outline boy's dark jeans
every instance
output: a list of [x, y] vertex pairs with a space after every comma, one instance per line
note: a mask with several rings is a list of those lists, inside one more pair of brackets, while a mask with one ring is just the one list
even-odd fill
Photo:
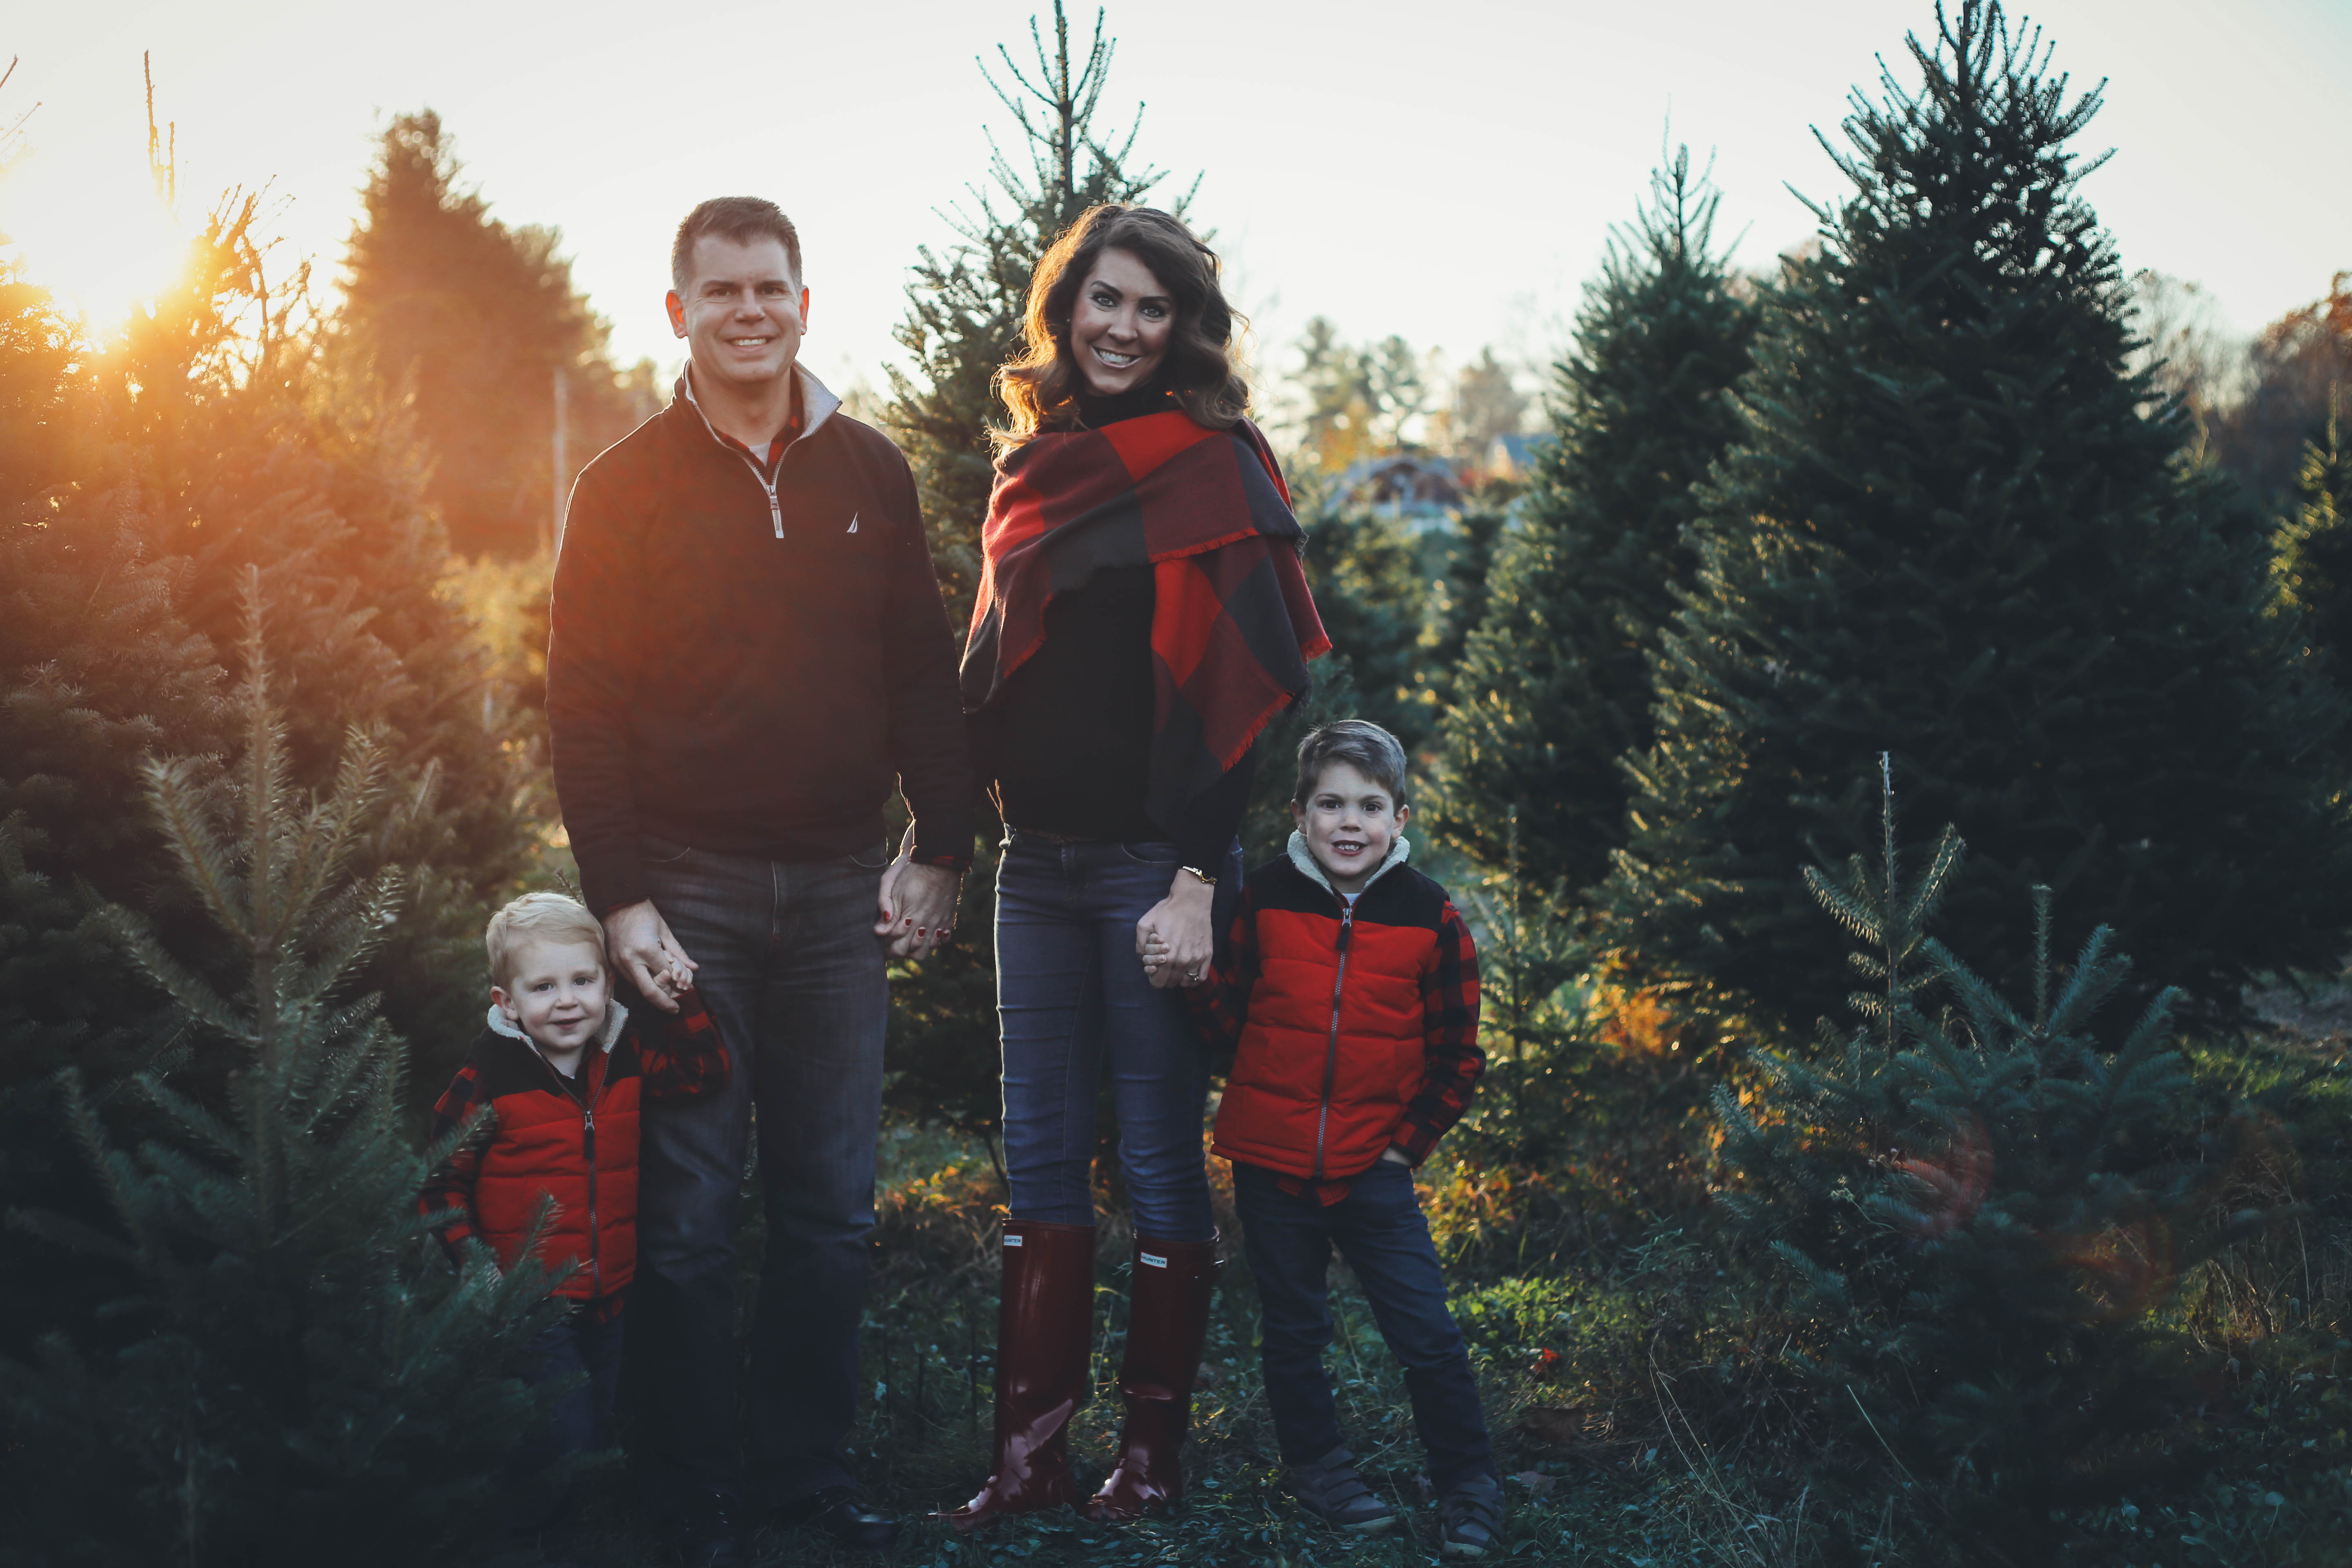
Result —
[[1402, 1363], [1418, 1432], [1426, 1451], [1431, 1481], [1442, 1491], [1475, 1473], [1497, 1474], [1464, 1341], [1448, 1310], [1441, 1270], [1408, 1166], [1383, 1159], [1355, 1179], [1348, 1196], [1331, 1206], [1282, 1191], [1274, 1173], [1239, 1163], [1234, 1168], [1237, 1208], [1244, 1228], [1244, 1249], [1261, 1300], [1263, 1375], [1283, 1458], [1294, 1466], [1319, 1460], [1344, 1442], [1322, 1358], [1333, 1334], [1328, 1302], [1329, 1260], [1334, 1245], [1354, 1270], [1389, 1347]]
[[552, 1409], [549, 1425], [517, 1451], [508, 1472], [511, 1500], [508, 1512], [509, 1532], [524, 1541], [546, 1537], [548, 1546], [560, 1544], [553, 1538], [569, 1528], [568, 1488], [548, 1485], [542, 1478], [545, 1468], [558, 1461], [597, 1449], [609, 1426], [620, 1369], [625, 1320], [617, 1311], [598, 1322], [585, 1310], [575, 1310], [537, 1335], [529, 1346], [532, 1367], [525, 1380], [535, 1386], [575, 1376], [584, 1377]]
[[854, 1423], [859, 1339], [871, 1232], [887, 1003], [885, 945], [873, 932], [886, 847], [833, 861], [783, 862], [721, 855], [647, 837], [640, 840], [654, 903], [697, 968], [694, 984], [717, 1021], [730, 1056], [730, 1084], [716, 1098], [649, 1101], [642, 1109], [637, 1275], [631, 1289], [628, 1402], [637, 1422], [630, 1441], [659, 1510], [671, 1512], [701, 1495], [746, 1489], [738, 1457], [737, 1225], [755, 1112], [766, 1228], [741, 1412], [748, 1417], [750, 1489], [762, 1503], [782, 1504], [853, 1479], [839, 1447]]

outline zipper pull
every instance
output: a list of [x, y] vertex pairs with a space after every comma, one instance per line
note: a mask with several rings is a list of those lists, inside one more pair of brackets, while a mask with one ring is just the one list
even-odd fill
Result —
[[782, 540], [784, 536], [780, 503], [774, 491], [771, 489], [768, 495], [770, 502], [774, 536], [778, 540]]

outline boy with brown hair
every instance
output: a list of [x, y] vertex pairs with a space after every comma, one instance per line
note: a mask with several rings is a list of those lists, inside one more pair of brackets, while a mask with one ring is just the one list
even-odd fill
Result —
[[1292, 1494], [1308, 1510], [1342, 1530], [1370, 1535], [1393, 1529], [1395, 1513], [1364, 1484], [1344, 1443], [1321, 1355], [1332, 1338], [1327, 1275], [1335, 1246], [1364, 1288], [1385, 1341], [1400, 1361], [1440, 1507], [1442, 1551], [1476, 1557], [1502, 1551], [1502, 1491], [1480, 1401], [1411, 1172], [1467, 1108], [1485, 1058], [1477, 1044], [1478, 984], [1475, 942], [1442, 885], [1406, 867], [1405, 752], [1391, 733], [1365, 721], [1343, 721], [1315, 731], [1300, 744], [1288, 849], [1248, 876], [1227, 962], [1216, 970], [1200, 1005], [1236, 1052], [1214, 1127], [1214, 1152], [1232, 1160], [1245, 1252], [1262, 1301], [1262, 1371]]

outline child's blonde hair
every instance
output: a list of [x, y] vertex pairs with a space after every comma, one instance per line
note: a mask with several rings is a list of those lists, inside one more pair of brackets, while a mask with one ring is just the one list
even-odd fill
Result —
[[511, 977], [514, 952], [527, 941], [533, 939], [583, 942], [594, 946], [602, 962], [604, 956], [604, 931], [598, 920], [576, 900], [556, 891], [537, 891], [514, 900], [494, 914], [486, 929], [485, 939], [493, 984], [503, 988]]

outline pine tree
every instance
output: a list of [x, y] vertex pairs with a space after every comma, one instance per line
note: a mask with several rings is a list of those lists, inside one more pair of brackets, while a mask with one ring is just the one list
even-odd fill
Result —
[[1924, 82], [1907, 93], [1887, 74], [1883, 104], [1857, 98], [1839, 165], [1854, 188], [1842, 208], [1822, 211], [1824, 247], [1771, 289], [1755, 370], [1740, 389], [1746, 431], [1703, 492], [1698, 582], [1654, 665], [1655, 742], [1635, 769], [1631, 838], [1604, 892], [1609, 938], [1624, 970], [1775, 1026], [1832, 1006], [1835, 960], [1792, 864], [1832, 865], [1868, 840], [1875, 755], [1890, 750], [1923, 812], [1957, 824], [1978, 851], [1950, 893], [1947, 927], [1996, 986], [2018, 990], [2032, 961], [2008, 915], [2041, 883], [2206, 1005], [2229, 1005], [2249, 972], [2333, 963], [2352, 910], [2351, 842], [2326, 759], [2345, 709], [2271, 611], [2262, 535], [2229, 517], [2221, 481], [2178, 463], [2188, 426], [2129, 366], [2128, 302], [2111, 243], [2074, 189], [2086, 170], [2069, 147], [2099, 106], [2053, 74], [2039, 35], [2012, 31], [1991, 0], [1966, 0], [1910, 49]]
[[994, 375], [1022, 350], [1022, 318], [1035, 266], [1055, 239], [1086, 210], [1101, 203], [1139, 203], [1165, 177], [1156, 169], [1129, 167], [1141, 111], [1123, 134], [1112, 134], [1096, 122], [1115, 47], [1099, 13], [1085, 63], [1073, 70], [1068, 21], [1061, 0], [1055, 0], [1053, 47], [1045, 46], [1035, 17], [1031, 20], [1034, 78], [1001, 45], [998, 51], [1012, 85], [982, 72], [1016, 122], [1024, 144], [1014, 157], [991, 144], [992, 190], [971, 190], [976, 214], [957, 213], [950, 218], [961, 241], [941, 252], [921, 247], [908, 288], [908, 310], [893, 335], [913, 360], [913, 369], [889, 368], [892, 395], [883, 423], [912, 466], [951, 624], [961, 628], [970, 620], [980, 575], [980, 538], [992, 481], [994, 448], [989, 433], [1010, 417], [994, 389]]
[[241, 962], [236, 990], [220, 986], [159, 940], [150, 921], [117, 906], [107, 916], [131, 963], [173, 998], [193, 1044], [178, 1073], [147, 1070], [129, 1080], [143, 1121], [135, 1148], [117, 1143], [76, 1068], [59, 1076], [61, 1100], [111, 1209], [105, 1226], [19, 1212], [18, 1226], [110, 1265], [132, 1283], [107, 1315], [137, 1327], [127, 1344], [50, 1333], [30, 1363], [0, 1361], [0, 1406], [11, 1433], [1, 1562], [201, 1565], [293, 1560], [390, 1564], [486, 1561], [499, 1549], [500, 1462], [546, 1399], [510, 1374], [520, 1345], [554, 1310], [542, 1274], [422, 1273], [416, 1192], [447, 1146], [419, 1152], [407, 1137], [402, 1094], [404, 1050], [369, 997], [349, 995], [356, 969], [394, 923], [403, 888], [395, 870], [361, 871], [371, 819], [385, 803], [386, 768], [363, 732], [352, 731], [323, 795], [297, 786], [288, 727], [272, 697], [261, 573], [246, 572], [239, 755], [227, 773], [200, 758], [147, 762], [148, 802], [182, 879]]
[[[238, 583], [257, 566], [278, 611], [268, 630], [278, 668], [300, 672], [284, 695], [292, 765], [304, 786], [325, 784], [352, 724], [379, 735], [390, 788], [407, 806], [383, 818], [360, 850], [371, 868], [408, 866], [415, 910], [370, 953], [363, 982], [441, 1079], [478, 1026], [479, 928], [489, 895], [520, 875], [532, 845], [507, 726], [485, 702], [484, 668], [462, 612], [437, 591], [448, 553], [424, 495], [425, 467], [394, 411], [307, 353], [299, 269], [282, 277], [251, 231], [257, 204], [233, 196], [205, 218], [179, 279], [112, 344], [91, 345], [63, 325], [37, 289], [0, 289], [0, 404], [26, 416], [0, 441], [0, 819], [12, 819], [0, 1006], [0, 1205], [94, 1214], [99, 1201], [49, 1114], [50, 1075], [69, 1059], [104, 1098], [173, 1031], [153, 993], [118, 982], [121, 964], [90, 922], [89, 896], [136, 908], [187, 964], [219, 977], [237, 962], [182, 882], [142, 805], [143, 756], [218, 754], [230, 747], [221, 655], [241, 634]], [[47, 1328], [85, 1321], [106, 1271], [89, 1260], [32, 1264], [20, 1236], [0, 1229], [0, 1352], [18, 1351]]]
[[59, 310], [48, 291], [25, 279], [14, 259], [0, 259], [0, 506], [39, 493], [67, 478], [71, 447], [67, 412], [71, 394], [84, 378], [75, 323]]
[[1579, 315], [1575, 353], [1559, 366], [1550, 441], [1543, 447], [1522, 525], [1505, 535], [1488, 581], [1484, 617], [1468, 640], [1444, 718], [1441, 786], [1447, 835], [1488, 866], [1500, 865], [1513, 813], [1527, 879], [1573, 892], [1601, 879], [1622, 837], [1626, 785], [1618, 759], [1651, 742], [1649, 660], [1696, 563], [1686, 530], [1697, 509], [1691, 489], [1738, 433], [1738, 414], [1724, 394], [1746, 369], [1756, 317], [1712, 244], [1718, 195], [1692, 170], [1685, 148], [1653, 177], [1651, 201], [1630, 230], [1618, 235]]
[[[891, 396], [881, 421], [912, 466], [947, 613], [959, 632], [970, 620], [981, 574], [980, 539], [993, 477], [992, 431], [1008, 419], [992, 378], [1022, 348], [1021, 321], [1035, 265], [1064, 229], [1095, 204], [1139, 202], [1164, 178], [1157, 169], [1129, 169], [1141, 114], [1119, 135], [1097, 122], [1116, 41], [1105, 36], [1100, 11], [1084, 63], [1073, 67], [1068, 17], [1055, 0], [1051, 47], [1033, 17], [1034, 69], [998, 47], [1009, 84], [981, 69], [1021, 132], [1023, 146], [1010, 156], [992, 141], [991, 190], [972, 189], [973, 212], [951, 216], [960, 242], [944, 250], [920, 248], [908, 288], [908, 311], [893, 334], [913, 360], [913, 369], [890, 366]], [[954, 944], [894, 980], [887, 1098], [894, 1109], [983, 1133], [1001, 1118], [1001, 1089], [995, 1069], [992, 856], [984, 851], [964, 880]]]
[[2091, 1019], [2123, 990], [2130, 964], [2101, 926], [2067, 965], [2053, 962], [2051, 889], [2032, 889], [2032, 1007], [2019, 1008], [1927, 931], [1962, 869], [1965, 847], [1949, 826], [1909, 876], [1897, 851], [1892, 777], [1882, 779], [1880, 855], [1853, 858], [1842, 885], [1807, 866], [1804, 881], [1860, 946], [1851, 963], [1873, 988], [1850, 998], [1863, 1021], [1842, 1041], [1826, 1019], [1813, 1059], [1759, 1052], [1768, 1087], [1744, 1102], [1725, 1085], [1716, 1091], [1728, 1162], [1741, 1180], [1719, 1200], [1744, 1238], [1765, 1247], [1795, 1279], [1798, 1306], [1811, 1319], [1804, 1362], [1865, 1470], [1888, 1458], [1946, 1519], [1955, 1562], [2044, 1563], [2055, 1510], [2177, 1487], [2195, 1461], [2193, 1446], [2169, 1440], [2197, 1395], [2182, 1339], [2158, 1320], [2182, 1279], [2229, 1238], [2212, 1221], [2224, 1166], [2195, 1145], [2195, 1088], [2172, 1036], [2177, 991], [2161, 990], [2114, 1046], [2094, 1036]]
[[[303, 271], [279, 276], [254, 231], [258, 202], [232, 193], [208, 216], [180, 279], [110, 352], [92, 357], [93, 391], [77, 413], [93, 456], [48, 521], [93, 546], [129, 527], [141, 552], [175, 566], [177, 616], [218, 650], [241, 636], [240, 583], [247, 566], [258, 566], [278, 615], [269, 628], [278, 668], [299, 672], [286, 706], [296, 768], [306, 784], [321, 782], [351, 724], [379, 732], [396, 793], [432, 795], [433, 810], [403, 814], [402, 837], [369, 845], [377, 864], [405, 863], [418, 880], [417, 911], [378, 952], [366, 983], [383, 993], [394, 1024], [442, 1063], [475, 1032], [479, 927], [488, 896], [523, 872], [532, 828], [517, 803], [521, 757], [495, 707], [485, 703], [485, 661], [461, 610], [439, 592], [449, 550], [428, 496], [429, 463], [403, 412], [332, 357], [314, 354]], [[59, 848], [78, 845], [88, 823], [62, 831], [34, 816]], [[134, 904], [143, 896], [136, 883], [99, 883], [104, 896]], [[203, 748], [173, 738], [164, 750], [190, 754]], [[118, 774], [136, 762], [131, 750], [113, 762]], [[14, 762], [0, 744], [0, 777]]]
[[[1347, 658], [1359, 707], [1352, 714], [1389, 728], [1412, 754], [1424, 745], [1436, 717], [1416, 692], [1416, 677], [1423, 672], [1421, 639], [1427, 620], [1429, 597], [1420, 542], [1402, 521], [1369, 510], [1333, 505], [1316, 508], [1302, 519], [1306, 538], [1304, 564], [1320, 618], [1338, 655]], [[1326, 679], [1321, 660], [1313, 670], [1318, 684]]]
[[2309, 644], [2329, 665], [2340, 683], [2352, 679], [2352, 451], [2345, 446], [2340, 405], [2333, 409], [2322, 436], [2307, 445], [2298, 478], [2298, 507], [2281, 525], [2273, 538], [2272, 569], [2281, 604], [2294, 614]]
[[[430, 110], [396, 116], [384, 131], [344, 258], [344, 302], [334, 347], [361, 360], [389, 395], [411, 398], [415, 433], [434, 455], [426, 495], [440, 513], [450, 542], [462, 553], [525, 557], [552, 551], [552, 487], [565, 495], [579, 466], [654, 412], [659, 403], [649, 363], [625, 375], [608, 363], [608, 328], [575, 286], [556, 230], [499, 221], [480, 192], [460, 185], [461, 163], [439, 116]], [[559, 375], [569, 473], [552, 472]]]

